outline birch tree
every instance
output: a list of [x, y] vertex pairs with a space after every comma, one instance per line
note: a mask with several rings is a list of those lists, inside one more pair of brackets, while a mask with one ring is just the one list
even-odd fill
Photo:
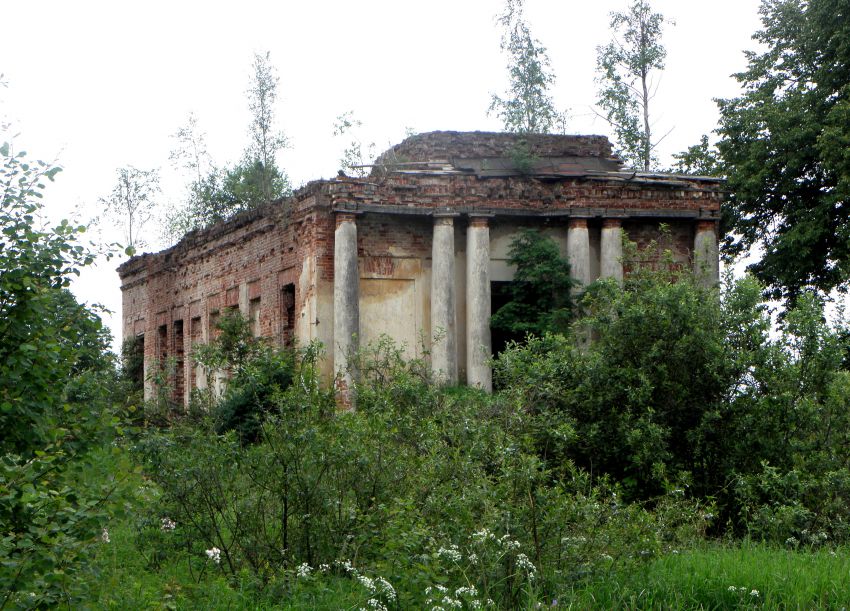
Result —
[[597, 48], [598, 92], [597, 104], [601, 111], [600, 115], [612, 126], [620, 155], [633, 167], [648, 171], [657, 164], [654, 151], [662, 138], [655, 139], [650, 107], [659, 83], [656, 74], [664, 68], [666, 50], [661, 42], [664, 25], [671, 22], [660, 13], [653, 12], [648, 0], [637, 0], [624, 12], [612, 12], [610, 24], [613, 36], [611, 42]]

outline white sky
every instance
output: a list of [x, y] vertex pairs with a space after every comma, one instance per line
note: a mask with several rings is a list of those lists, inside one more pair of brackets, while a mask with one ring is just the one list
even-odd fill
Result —
[[[195, 112], [214, 161], [220, 165], [236, 162], [247, 145], [248, 112], [245, 94], [254, 52], [269, 51], [280, 76], [278, 121], [293, 145], [277, 159], [296, 186], [313, 179], [335, 176], [346, 140], [332, 137], [334, 118], [351, 109], [364, 126], [359, 135], [364, 143], [376, 142], [378, 152], [403, 139], [406, 127], [419, 132], [435, 130], [499, 130], [499, 120], [486, 116], [491, 93], [501, 93], [507, 83], [506, 59], [499, 51], [500, 30], [493, 19], [503, 8], [502, 0], [434, 0], [419, 2], [374, 0], [296, 2], [80, 1], [7, 2], [1, 9], [0, 70], [9, 86], [0, 90], [0, 117], [13, 121], [16, 148], [40, 159], [57, 159], [64, 169], [46, 191], [45, 202], [57, 220], [77, 209], [77, 221], [99, 214], [97, 199], [110, 194], [117, 167], [162, 168], [164, 175], [163, 206], [178, 204], [183, 188], [167, 162], [175, 141], [169, 136], [185, 123], [188, 112]], [[734, 96], [740, 91], [730, 75], [745, 68], [744, 50], [756, 47], [750, 37], [758, 28], [758, 0], [654, 0], [653, 7], [675, 22], [663, 35], [668, 57], [653, 110], [656, 134], [673, 130], [659, 148], [663, 163], [716, 127], [717, 113], [713, 98]], [[552, 94], [558, 106], [570, 108], [572, 133], [610, 134], [608, 126], [593, 115], [596, 46], [609, 41], [608, 13], [626, 8], [626, 0], [526, 0], [526, 16], [534, 36], [546, 46], [558, 82]], [[82, 301], [102, 303], [116, 314], [105, 320], [120, 339], [120, 293], [115, 258], [85, 272], [72, 289]], [[118, 240], [121, 232], [103, 224], [102, 239]], [[146, 226], [147, 239], [158, 247], [156, 226]]]

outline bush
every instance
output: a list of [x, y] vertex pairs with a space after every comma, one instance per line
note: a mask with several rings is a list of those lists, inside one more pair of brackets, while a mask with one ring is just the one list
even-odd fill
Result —
[[[616, 485], [596, 484], [576, 470], [551, 471], [537, 456], [530, 441], [538, 428], [516, 407], [472, 389], [441, 390], [430, 384], [424, 362], [402, 360], [399, 350], [384, 340], [360, 357], [357, 411], [336, 413], [332, 391], [319, 388], [311, 358], [299, 361], [295, 384], [273, 396], [274, 410], [262, 421], [258, 443], [243, 447], [233, 433], [217, 435], [202, 429], [185, 427], [148, 434], [138, 445], [148, 471], [162, 488], [162, 496], [144, 520], [149, 558], [179, 555], [195, 574], [211, 570], [236, 576], [247, 570], [267, 585], [302, 592], [310, 585], [298, 572], [319, 581], [323, 564], [339, 577], [381, 575], [397, 592], [400, 608], [421, 607], [442, 587], [456, 596], [492, 598], [504, 609], [536, 600], [537, 593], [564, 579], [580, 580], [653, 557], [684, 537], [686, 522], [699, 532], [706, 521], [698, 506], [673, 497], [680, 522], [621, 501]], [[166, 517], [176, 525], [162, 542], [161, 523]], [[587, 542], [577, 547], [571, 542], [581, 537]]]

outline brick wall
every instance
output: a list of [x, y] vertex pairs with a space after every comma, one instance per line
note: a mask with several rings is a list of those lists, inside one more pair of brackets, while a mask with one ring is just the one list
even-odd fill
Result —
[[392, 147], [378, 158], [377, 165], [401, 162], [498, 157], [509, 157], [512, 148], [523, 142], [529, 152], [536, 157], [554, 157], [579, 156], [609, 158], [613, 157], [611, 144], [606, 137], [593, 135], [513, 134], [508, 133], [436, 131], [412, 136], [401, 143]]

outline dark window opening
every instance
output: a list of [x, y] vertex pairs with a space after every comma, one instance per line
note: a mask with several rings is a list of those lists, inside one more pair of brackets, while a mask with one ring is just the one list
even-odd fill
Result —
[[157, 356], [161, 368], [164, 368], [169, 353], [168, 348], [168, 340], [167, 325], [162, 325], [158, 327], [158, 335]]
[[183, 401], [185, 385], [184, 358], [184, 329], [183, 320], [178, 320], [173, 322], [174, 328], [174, 343], [175, 365], [175, 371], [173, 397], [174, 400], [179, 403]]
[[129, 338], [125, 342], [123, 348], [123, 366], [126, 377], [132, 384], [133, 390], [140, 391], [144, 388], [144, 335], [142, 334], [137, 336]]
[[287, 347], [291, 347], [294, 343], [295, 335], [295, 285], [291, 283], [284, 286], [281, 293], [281, 305], [282, 329], [281, 336], [282, 344]]
[[[194, 351], [194, 346], [202, 342], [202, 334], [201, 317], [193, 317], [190, 322], [191, 346], [191, 350]], [[198, 365], [194, 364], [190, 378], [190, 386], [193, 391], [197, 387]], [[190, 357], [194, 363], [194, 355], [190, 355]]]
[[[495, 281], [491, 283], [491, 312], [494, 316], [502, 307], [513, 301], [513, 290], [517, 283], [512, 281]], [[521, 333], [514, 332], [496, 325], [494, 326], [491, 320], [491, 331], [492, 353], [495, 356], [501, 353], [511, 341], [519, 342], [525, 339]]]

